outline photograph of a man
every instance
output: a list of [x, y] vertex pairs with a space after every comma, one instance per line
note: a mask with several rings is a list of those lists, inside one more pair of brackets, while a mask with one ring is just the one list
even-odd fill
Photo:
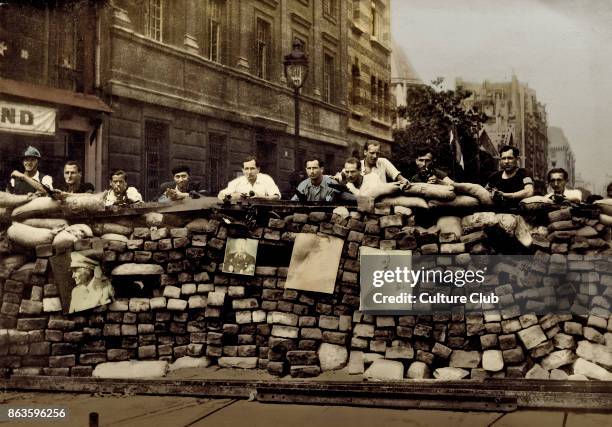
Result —
[[99, 262], [85, 256], [78, 252], [72, 252], [70, 267], [74, 281], [76, 285], [72, 290], [69, 306], [69, 313], [77, 312], [93, 308], [102, 305], [110, 303], [114, 295], [114, 289], [108, 278], [104, 276], [100, 267]]
[[254, 275], [255, 271], [258, 242], [259, 241], [254, 239], [238, 238], [229, 238], [227, 242], [222, 272], [245, 275]]

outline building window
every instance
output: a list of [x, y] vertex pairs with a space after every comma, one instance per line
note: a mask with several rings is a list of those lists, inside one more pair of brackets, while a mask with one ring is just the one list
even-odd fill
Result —
[[386, 122], [390, 120], [391, 106], [390, 98], [389, 85], [388, 83], [384, 83], [384, 88], [383, 93], [384, 99], [383, 114], [383, 118]]
[[145, 36], [157, 41], [162, 42], [162, 31], [163, 9], [163, 0], [148, 0], [146, 4], [145, 13]]
[[371, 4], [371, 36], [381, 40], [381, 31], [382, 19], [380, 7], [377, 7], [373, 1]]
[[209, 138], [208, 174], [209, 190], [211, 194], [215, 194], [222, 189], [225, 185], [228, 177], [226, 175], [226, 149], [227, 145], [226, 136], [222, 134], [210, 133]]
[[323, 14], [327, 16], [335, 19], [336, 17], [337, 0], [323, 0]]
[[220, 62], [220, 54], [221, 44], [222, 28], [221, 19], [223, 7], [223, 0], [209, 0], [207, 13], [208, 29], [208, 58], [213, 61]]
[[326, 102], [331, 103], [333, 100], [334, 70], [335, 70], [334, 57], [328, 54], [324, 54], [323, 75], [323, 100]]
[[360, 19], [361, 12], [360, 9], [360, 1], [362, 0], [352, 0], [352, 13], [353, 21], [357, 23]]
[[371, 111], [372, 117], [376, 117], [377, 113], [377, 84], [376, 79], [373, 75], [371, 78], [370, 90], [371, 92], [370, 100], [371, 104]]
[[352, 84], [351, 101], [354, 106], [359, 105], [360, 101], [360, 71], [357, 63], [352, 65]]
[[271, 44], [271, 27], [269, 23], [257, 17], [256, 26], [256, 56], [257, 54], [256, 63], [257, 76], [264, 79], [269, 79], [269, 68]]

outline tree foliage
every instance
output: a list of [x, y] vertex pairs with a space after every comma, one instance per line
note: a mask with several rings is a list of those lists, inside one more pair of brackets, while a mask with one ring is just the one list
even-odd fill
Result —
[[[437, 78], [430, 86], [426, 85], [410, 86], [407, 91], [407, 105], [398, 110], [398, 116], [408, 121], [408, 125], [404, 128], [395, 131], [392, 152], [394, 160], [399, 166], [401, 170], [411, 175], [415, 167], [414, 162], [416, 150], [421, 147], [428, 147], [432, 148], [436, 161], [436, 166], [450, 173], [454, 178], [479, 181], [479, 164], [478, 133], [486, 119], [485, 114], [472, 110], [466, 110], [463, 106], [462, 101], [470, 96], [470, 92], [463, 90], [450, 90], [442, 88], [443, 78]], [[458, 137], [464, 159], [465, 171], [456, 162], [452, 146], [450, 142], [450, 133], [453, 126]]]

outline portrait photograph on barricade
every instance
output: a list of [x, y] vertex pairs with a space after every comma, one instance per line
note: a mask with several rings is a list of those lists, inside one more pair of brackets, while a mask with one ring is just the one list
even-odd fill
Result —
[[405, 425], [568, 426], [610, 425], [612, 402], [612, 125], [612, 0], [69, 0], [0, 0], [0, 388], [0, 424], [59, 422], [66, 425], [255, 426]]

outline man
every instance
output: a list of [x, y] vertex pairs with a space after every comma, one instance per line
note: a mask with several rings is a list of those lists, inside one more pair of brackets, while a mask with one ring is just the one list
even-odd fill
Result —
[[160, 187], [160, 193], [159, 202], [182, 200], [189, 197], [191, 192], [200, 192], [200, 182], [191, 180], [191, 169], [185, 165], [181, 165], [172, 169], [173, 181], [163, 183]]
[[342, 193], [342, 198], [346, 200], [355, 200], [355, 197], [350, 197], [350, 195], [357, 196], [368, 196], [376, 198], [381, 195], [390, 194], [400, 189], [404, 185], [399, 182], [387, 183], [383, 182], [376, 173], [371, 173], [362, 176], [361, 169], [361, 162], [352, 156], [351, 158], [346, 159], [343, 170], [334, 177], [338, 181], [346, 186], [346, 188], [350, 193], [348, 198], [346, 192]]
[[82, 182], [82, 172], [78, 163], [74, 161], [67, 161], [64, 167], [64, 184], [59, 184], [58, 189], [66, 193], [93, 193], [95, 189], [92, 183]]
[[227, 255], [224, 261], [223, 271], [226, 272], [238, 274], [253, 275], [255, 270], [255, 266], [256, 262], [255, 257], [248, 253], [247, 248], [247, 240], [243, 238], [238, 239], [234, 239], [234, 251], [227, 254]]
[[254, 198], [281, 199], [280, 191], [272, 178], [268, 175], [261, 173], [255, 157], [249, 156], [243, 160], [243, 176], [237, 178], [229, 182], [227, 188], [219, 192], [218, 197], [221, 200], [229, 199], [238, 200], [244, 198]]
[[69, 309], [69, 313], [72, 313], [89, 309], [102, 305], [110, 303], [114, 295], [114, 289], [110, 281], [103, 275], [98, 262], [87, 257], [77, 252], [72, 252], [70, 268], [72, 269], [72, 276], [76, 284], [71, 293], [71, 297]]
[[451, 185], [455, 182], [443, 171], [434, 167], [433, 168], [434, 158], [432, 149], [428, 147], [424, 147], [416, 150], [416, 157], [415, 162], [418, 171], [410, 180], [410, 182], [414, 182], [434, 184], [442, 184]]
[[128, 187], [127, 180], [127, 175], [125, 171], [121, 170], [116, 170], [110, 174], [109, 179], [110, 183], [109, 184], [110, 188], [105, 192], [104, 201], [105, 206], [124, 206], [143, 202], [143, 198], [136, 188], [132, 187]]
[[39, 150], [34, 147], [28, 146], [23, 155], [23, 159], [22, 163], [24, 168], [24, 172], [12, 171], [10, 182], [7, 191], [16, 194], [23, 195], [38, 192], [43, 194], [47, 194], [47, 189], [53, 190], [53, 180], [51, 176], [42, 173], [38, 170], [41, 154]]
[[306, 168], [307, 179], [303, 180], [297, 187], [297, 194], [293, 196], [291, 200], [295, 201], [302, 200], [300, 201], [317, 202], [321, 201], [326, 202], [333, 202], [338, 192], [330, 187], [329, 184], [338, 184], [332, 177], [323, 174], [324, 172], [324, 166], [321, 160], [317, 158], [310, 158], [312, 159], [305, 162]]
[[399, 170], [386, 158], [379, 157], [380, 151], [380, 143], [376, 141], [370, 140], [364, 144], [364, 160], [361, 160], [361, 174], [366, 175], [373, 173], [377, 175], [383, 183], [388, 182], [398, 181], [404, 184], [408, 182], [408, 180], [402, 176]]
[[534, 192], [534, 188], [533, 181], [526, 170], [518, 167], [519, 149], [505, 144], [500, 150], [501, 162], [501, 170], [491, 175], [488, 180], [487, 187], [493, 195], [493, 199], [496, 205], [506, 208], [516, 208], [521, 199], [533, 196]]
[[580, 203], [582, 200], [582, 194], [580, 190], [574, 189], [567, 189], [566, 186], [568, 178], [568, 172], [562, 168], [552, 168], [547, 175], [548, 183], [553, 191], [545, 196], [551, 199], [556, 203], [562, 203], [566, 201]]

